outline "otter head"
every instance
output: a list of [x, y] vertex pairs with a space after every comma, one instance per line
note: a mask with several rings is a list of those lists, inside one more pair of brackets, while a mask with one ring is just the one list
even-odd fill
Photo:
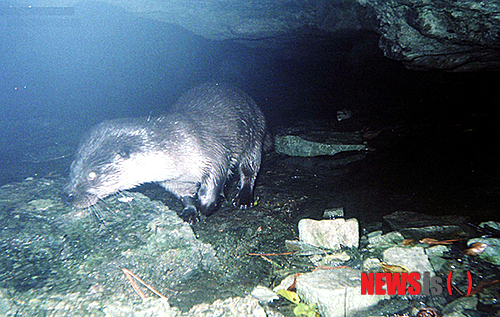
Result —
[[80, 145], [70, 171], [70, 181], [66, 188], [68, 200], [72, 205], [78, 208], [85, 208], [94, 205], [101, 199], [116, 192], [134, 187], [141, 182], [130, 176], [138, 174], [134, 171], [130, 171], [135, 154], [140, 151], [143, 143], [143, 138], [140, 134], [141, 129], [134, 129], [128, 124], [121, 124], [117, 121], [107, 121], [95, 127]]

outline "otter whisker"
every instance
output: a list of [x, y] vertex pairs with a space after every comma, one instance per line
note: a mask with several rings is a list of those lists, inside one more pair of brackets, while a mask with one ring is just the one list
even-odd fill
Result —
[[91, 213], [97, 221], [99, 223], [105, 226], [107, 226], [107, 224], [103, 217], [102, 216], [101, 212], [99, 209], [98, 204], [96, 204], [89, 206], [89, 208], [88, 208]]

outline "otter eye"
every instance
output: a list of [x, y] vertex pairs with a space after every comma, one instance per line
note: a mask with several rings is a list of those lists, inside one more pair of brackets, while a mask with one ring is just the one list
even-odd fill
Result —
[[97, 176], [98, 175], [94, 172], [90, 172], [87, 177], [87, 180], [91, 181], [95, 179]]

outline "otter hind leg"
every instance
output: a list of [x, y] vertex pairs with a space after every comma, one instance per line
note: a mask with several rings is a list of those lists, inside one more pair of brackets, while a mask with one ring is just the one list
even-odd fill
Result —
[[238, 188], [238, 192], [236, 196], [233, 200], [233, 206], [240, 209], [248, 209], [252, 207], [254, 202], [253, 197], [253, 193], [255, 181], [260, 168], [261, 159], [261, 155], [260, 151], [256, 151], [256, 152], [243, 158], [238, 168], [239, 176], [240, 178]]

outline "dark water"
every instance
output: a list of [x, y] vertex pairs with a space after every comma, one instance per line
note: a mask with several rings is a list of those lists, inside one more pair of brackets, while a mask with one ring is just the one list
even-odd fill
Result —
[[[374, 149], [365, 160], [351, 165], [347, 177], [321, 183], [321, 194], [337, 193], [336, 201], [347, 207], [348, 212], [368, 217], [403, 209], [438, 214], [469, 214], [473, 220], [499, 219], [500, 183], [498, 144], [499, 111], [497, 105], [500, 82], [496, 73], [477, 73], [459, 74], [409, 71], [397, 62], [385, 59], [377, 49], [377, 34], [353, 33], [328, 36], [289, 37], [268, 48], [250, 48], [241, 43], [208, 41], [175, 26], [133, 17], [120, 9], [96, 4], [83, 4], [76, 7], [73, 15], [56, 18], [29, 18], [2, 16], [0, 39], [0, 105], [2, 114], [0, 136], [0, 185], [32, 177], [59, 175], [66, 177], [71, 159], [81, 134], [94, 124], [109, 118], [159, 114], [185, 90], [202, 82], [212, 80], [233, 82], [252, 95], [263, 109], [273, 128], [319, 120], [340, 130], [382, 131], [369, 144]], [[354, 112], [353, 120], [336, 124], [336, 111], [348, 108]], [[311, 193], [314, 187], [310, 183], [302, 185]]]

